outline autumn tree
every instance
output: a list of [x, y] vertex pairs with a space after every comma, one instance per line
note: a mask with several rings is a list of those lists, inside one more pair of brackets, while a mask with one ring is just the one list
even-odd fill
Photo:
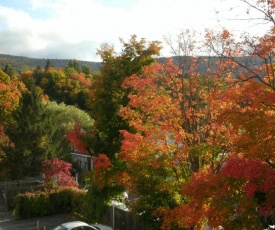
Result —
[[21, 90], [24, 90], [24, 85], [15, 80], [11, 81], [10, 77], [2, 71], [0, 69], [0, 124], [3, 124], [3, 122], [10, 120], [10, 116], [13, 111], [16, 110], [19, 104], [19, 100], [21, 95], [20, 89], [21, 87]]
[[1, 180], [6, 180], [10, 179], [10, 170], [7, 164], [7, 154], [2, 147], [9, 146], [9, 138], [5, 132], [5, 127], [9, 125], [12, 120], [12, 113], [18, 108], [21, 95], [25, 88], [23, 84], [15, 80], [11, 80], [10, 77], [1, 70], [0, 71], [0, 174]]
[[89, 110], [89, 98], [88, 93], [89, 93], [92, 81], [91, 82], [92, 77], [90, 75], [88, 76], [82, 73], [78, 73], [74, 68], [70, 67], [64, 67], [66, 68], [57, 70], [53, 68], [50, 68], [46, 71], [42, 71], [36, 68], [33, 72], [33, 79], [36, 85], [42, 88], [45, 94], [49, 96], [50, 99], [55, 101], [59, 103], [64, 103], [68, 105], [73, 105], [77, 106], [81, 109], [85, 110]]
[[1, 82], [6, 83], [10, 82], [10, 80], [11, 80], [9, 75], [7, 75], [4, 71], [0, 70], [0, 80]]
[[[220, 32], [216, 32], [208, 30], [206, 34], [206, 45], [212, 52], [223, 60], [228, 60], [228, 67], [234, 74], [236, 83], [231, 88], [225, 92], [225, 100], [229, 100], [231, 105], [220, 116], [219, 121], [230, 123], [232, 127], [238, 135], [230, 139], [235, 143], [230, 150], [230, 157], [226, 162], [218, 175], [208, 174], [194, 176], [194, 184], [187, 183], [183, 190], [189, 193], [194, 198], [191, 202], [196, 202], [200, 209], [193, 214], [206, 217], [213, 227], [221, 225], [226, 228], [243, 229], [252, 225], [256, 228], [267, 228], [274, 223], [274, 203], [273, 196], [274, 166], [273, 141], [269, 138], [273, 135], [274, 93], [274, 54], [273, 50], [274, 32], [274, 12], [275, 6], [273, 1], [260, 0], [254, 1], [241, 0], [247, 7], [247, 17], [240, 20], [255, 20], [250, 12], [255, 11], [261, 15], [256, 19], [270, 23], [271, 27], [261, 36], [252, 36], [249, 31], [243, 33], [241, 40], [236, 38], [233, 33], [225, 29]], [[209, 187], [208, 193], [204, 198], [198, 195], [200, 186]], [[222, 200], [231, 202], [225, 202], [221, 205]], [[263, 182], [268, 180], [268, 185]], [[196, 220], [201, 219], [197, 216]]]
[[[246, 80], [255, 79], [260, 82], [273, 89], [275, 89], [274, 76], [274, 50], [273, 46], [274, 40], [274, 25], [275, 27], [274, 18], [274, 11], [275, 7], [273, 1], [265, 0], [256, 0], [252, 1], [244, 0], [240, 0], [247, 8], [246, 14], [240, 18], [235, 18], [234, 20], [248, 20], [256, 21], [259, 23], [268, 23], [271, 25], [263, 35], [253, 35], [249, 30], [244, 32], [240, 35], [236, 35], [232, 32], [225, 28], [222, 30], [217, 32], [213, 30], [207, 30], [206, 35], [205, 46], [208, 47], [210, 53], [219, 57], [223, 60], [225, 59], [231, 62], [231, 66], [235, 66], [235, 77], [239, 80]], [[253, 13], [257, 13], [258, 17], [254, 19]]]
[[9, 144], [9, 139], [7, 135], [5, 134], [5, 130], [3, 125], [1, 125], [0, 128], [0, 163], [0, 181], [5, 181], [10, 180], [10, 169], [11, 168], [7, 167], [7, 156], [5, 152], [3, 151], [2, 146], [5, 146]]
[[[57, 70], [53, 68], [49, 68], [41, 74], [40, 72], [38, 75], [36, 71], [36, 76], [38, 76], [40, 77], [35, 79], [36, 85], [42, 88], [44, 93], [50, 97], [52, 99], [58, 102], [62, 102], [62, 99], [64, 99], [59, 95], [63, 92], [62, 88], [63, 86], [66, 81], [66, 77], [63, 71], [61, 70]], [[72, 86], [70, 89], [71, 90]], [[61, 100], [60, 97], [62, 98]]]
[[236, 83], [224, 91], [221, 101], [228, 101], [228, 106], [218, 115], [217, 124], [225, 123], [230, 126], [235, 135], [230, 135], [230, 140], [233, 144], [226, 153], [227, 158], [218, 172], [202, 171], [194, 173], [189, 181], [183, 184], [182, 194], [188, 197], [187, 202], [179, 205], [170, 212], [165, 213], [163, 228], [166, 229], [176, 225], [189, 228], [194, 227], [198, 228], [202, 223], [207, 223], [214, 228], [221, 226], [227, 229], [267, 229], [270, 225], [274, 225], [274, 151], [273, 141], [274, 101], [274, 60], [273, 56], [274, 24], [274, 2], [265, 0], [253, 1], [242, 0], [248, 7], [247, 15], [250, 16], [250, 11], [255, 10], [263, 15], [262, 19], [271, 23], [271, 29], [262, 36], [253, 36], [246, 31], [242, 36], [240, 41], [227, 28], [218, 33], [208, 30], [206, 34], [206, 45], [214, 55], [219, 56], [226, 73], [230, 72], [235, 78], [231, 79]]
[[127, 94], [128, 96], [128, 91], [122, 88], [122, 84], [124, 79], [132, 74], [139, 73], [143, 70], [144, 67], [150, 65], [155, 61], [154, 56], [159, 55], [160, 46], [158, 41], [148, 42], [144, 39], [138, 41], [137, 36], [133, 35], [127, 43], [121, 39], [122, 49], [119, 54], [115, 52], [114, 47], [104, 44], [103, 44], [98, 52], [103, 62], [103, 65], [101, 69], [101, 74], [98, 78], [94, 80], [94, 86], [91, 97], [93, 98], [91, 105], [92, 111], [91, 115], [95, 120], [95, 126], [97, 134], [95, 138], [97, 138], [97, 145], [93, 147], [96, 153], [104, 153], [112, 160], [114, 160], [115, 156], [120, 150], [121, 140], [119, 130], [128, 128], [127, 122], [122, 120], [120, 116], [118, 115], [120, 107], [127, 105], [128, 101]]
[[61, 160], [57, 158], [51, 158], [53, 159], [43, 161], [43, 169], [41, 173], [42, 177], [45, 181], [45, 182], [50, 189], [57, 187], [77, 187], [78, 185], [73, 176], [71, 175], [70, 170], [73, 166], [71, 164]]
[[[185, 222], [186, 226], [198, 225], [199, 223], [206, 222], [212, 227], [216, 228], [220, 226], [231, 229], [244, 229], [254, 226], [255, 229], [267, 229], [269, 225], [274, 225], [274, 173], [274, 143], [271, 139], [274, 132], [274, 101], [273, 97], [274, 93], [269, 87], [254, 80], [237, 83], [223, 94], [223, 100], [228, 100], [231, 105], [226, 108], [220, 115], [217, 122], [227, 122], [238, 135], [231, 136], [231, 141], [234, 143], [229, 150], [228, 157], [217, 175], [210, 171], [204, 171], [195, 173], [189, 181], [183, 185], [182, 193], [190, 198], [189, 202], [179, 206], [167, 215], [164, 222], [164, 226], [168, 227], [174, 222], [181, 223]], [[184, 213], [191, 213], [185, 216]], [[200, 193], [203, 189], [204, 193]]]
[[[232, 154], [231, 158], [227, 161], [222, 173], [227, 179], [225, 186], [229, 185], [228, 176], [232, 178], [235, 183], [242, 183], [241, 187], [235, 188], [239, 194], [245, 194], [244, 199], [250, 200], [251, 206], [243, 207], [240, 203], [239, 205], [242, 210], [239, 214], [241, 218], [245, 217], [252, 207], [256, 206], [258, 211], [254, 214], [254, 218], [258, 220], [258, 224], [261, 224], [263, 228], [268, 228], [268, 225], [273, 225], [275, 220], [273, 212], [274, 210], [274, 189], [273, 187], [275, 178], [274, 175], [274, 142], [272, 139], [274, 132], [274, 92], [269, 86], [258, 81], [250, 80], [251, 81], [241, 82], [236, 85], [235, 95], [232, 95], [230, 91], [226, 94], [231, 100], [235, 104], [234, 108], [228, 108], [222, 115], [223, 119], [229, 121], [238, 134], [234, 139], [235, 146], [231, 150]], [[246, 218], [242, 227], [248, 225]]]
[[18, 78], [18, 79], [24, 83], [27, 88], [33, 87], [32, 86], [35, 82], [34, 76], [34, 72], [32, 71], [24, 71], [22, 72], [21, 72]]
[[[273, 1], [242, 1], [248, 6], [249, 10], [255, 10], [263, 14], [263, 18], [272, 24], [271, 30], [261, 37], [252, 36], [247, 33], [243, 34], [241, 41], [236, 39], [232, 33], [225, 29], [217, 33], [207, 30], [205, 47], [210, 48], [211, 54], [220, 57], [214, 64], [214, 68], [207, 68], [213, 71], [211, 75], [222, 78], [227, 76], [231, 77], [229, 87], [224, 87], [219, 99], [223, 104], [215, 104], [221, 108], [212, 123], [222, 130], [227, 129], [218, 139], [229, 140], [229, 144], [225, 145], [221, 142], [217, 143], [218, 158], [212, 163], [220, 165], [218, 170], [203, 168], [193, 171], [188, 179], [182, 185], [181, 193], [183, 201], [178, 203], [173, 209], [158, 209], [163, 216], [162, 229], [171, 229], [175, 227], [186, 229], [201, 229], [206, 224], [214, 228], [221, 226], [227, 229], [265, 229], [274, 224], [274, 159], [272, 138], [273, 134], [274, 98], [273, 42], [274, 36], [274, 5]], [[134, 152], [145, 145], [144, 133], [148, 129], [143, 129], [139, 136], [127, 134], [125, 140], [126, 154], [131, 147]], [[192, 57], [183, 58], [179, 56], [180, 63], [189, 64]], [[203, 149], [199, 148], [197, 153], [209, 155]], [[132, 143], [139, 143], [138, 148], [133, 148]], [[137, 124], [143, 128], [144, 120]], [[140, 112], [135, 114], [135, 118], [140, 118]], [[188, 47], [186, 42], [181, 47]], [[134, 179], [128, 175], [130, 182]], [[141, 101], [135, 98], [135, 103]], [[127, 160], [132, 158], [127, 154]], [[140, 162], [140, 156], [135, 161]], [[225, 158], [220, 161], [220, 155]], [[207, 138], [207, 145], [211, 139]], [[145, 176], [150, 177], [149, 172]], [[195, 115], [191, 113], [191, 118]]]
[[[230, 126], [226, 128], [223, 124], [217, 124], [217, 118], [226, 102], [220, 101], [223, 91], [227, 84], [227, 79], [209, 76], [202, 76], [195, 71], [197, 64], [195, 58], [190, 60], [190, 64], [185, 73], [179, 65], [174, 65], [171, 58], [166, 64], [157, 63], [145, 68], [141, 74], [135, 74], [125, 79], [124, 86], [131, 89], [129, 105], [121, 110], [120, 115], [127, 120], [134, 131], [122, 131], [124, 137], [119, 158], [127, 162], [125, 170], [122, 174], [125, 187], [140, 197], [133, 207], [147, 223], [152, 225], [154, 229], [160, 228], [162, 224], [162, 218], [168, 210], [172, 209], [183, 202], [187, 202], [185, 195], [181, 193], [182, 185], [190, 180], [194, 172], [205, 171], [219, 172], [225, 158], [225, 154], [232, 143], [224, 137], [230, 136]], [[173, 223], [176, 227], [178, 223]]]

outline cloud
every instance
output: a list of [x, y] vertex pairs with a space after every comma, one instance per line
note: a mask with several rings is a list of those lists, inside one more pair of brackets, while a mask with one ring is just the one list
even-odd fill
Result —
[[74, 43], [67, 43], [65, 42], [52, 45], [39, 51], [39, 57], [42, 58], [47, 58], [64, 59], [74, 59], [77, 57], [78, 60], [98, 60], [98, 58], [95, 53], [98, 47], [96, 44], [91, 41], [80, 41], [82, 42]]
[[[119, 47], [119, 38], [121, 37], [126, 41], [134, 34], [149, 41], [154, 40], [158, 40], [163, 41], [163, 36], [169, 34], [177, 34], [183, 30], [189, 28], [203, 32], [205, 27], [216, 28], [218, 24], [216, 15], [213, 11], [217, 10], [223, 12], [222, 17], [226, 17], [229, 13], [225, 11], [226, 1], [214, 0], [209, 1], [201, 0], [188, 1], [176, 0], [79, 0], [25, 0], [23, 5], [18, 4], [19, 0], [10, 0], [3, 5], [0, 0], [0, 53], [20, 55], [43, 58], [74, 58], [82, 60], [97, 60], [96, 51], [102, 43], [106, 43], [112, 44], [116, 47]], [[236, 23], [232, 22], [226, 26], [236, 27]], [[238, 2], [235, 0], [231, 0], [232, 4]], [[166, 50], [163, 55], [167, 54]]]
[[0, 38], [1, 36], [0, 42], [1, 52], [5, 53], [18, 54], [22, 54], [26, 51], [30, 50], [32, 47], [31, 40], [29, 36], [27, 35], [28, 33], [28, 31], [24, 30], [18, 31], [6, 30], [2, 30], [0, 33]]
[[[58, 34], [38, 34], [34, 33], [30, 30], [23, 29], [14, 31], [12, 30], [4, 30], [0, 31], [0, 41], [1, 53], [15, 55], [33, 57], [37, 58], [62, 59], [72, 59], [76, 58], [80, 60], [99, 60], [95, 53], [98, 48], [100, 44], [89, 40], [77, 42], [72, 43], [65, 40]], [[53, 42], [53, 38], [55, 39]]]

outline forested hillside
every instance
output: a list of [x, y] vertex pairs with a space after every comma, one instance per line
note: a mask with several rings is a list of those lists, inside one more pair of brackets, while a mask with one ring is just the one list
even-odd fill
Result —
[[[31, 58], [21, 56], [17, 56], [4, 54], [0, 54], [0, 69], [4, 69], [6, 65], [8, 65], [13, 68], [16, 72], [19, 72], [28, 70], [32, 70], [38, 66], [42, 68], [46, 65], [47, 59]], [[69, 60], [70, 59], [50, 59], [51, 63], [52, 63], [53, 67], [58, 68], [64, 67], [68, 64]], [[99, 62], [79, 61], [80, 67], [84, 65], [88, 65], [93, 71], [97, 71], [100, 69], [101, 63]]]
[[[26, 71], [31, 70], [31, 71], [38, 67], [44, 68], [46, 65], [48, 60], [50, 60], [52, 67], [57, 69], [66, 67], [71, 60], [69, 59], [48, 59], [30, 58], [22, 56], [17, 56], [4, 54], [0, 54], [0, 69], [4, 70], [7, 66], [13, 70], [17, 74]], [[213, 69], [213, 63], [217, 63], [220, 61], [220, 57], [216, 56], [201, 56], [196, 58], [198, 63], [197, 70], [200, 74], [204, 74], [211, 65]], [[82, 66], [86, 66], [90, 67], [93, 72], [98, 72], [102, 66], [102, 62], [95, 62], [75, 60], [78, 62], [80, 69]], [[251, 64], [251, 59], [249, 62], [249, 57], [239, 57], [236, 59], [246, 67], [247, 63]], [[175, 65], [181, 64], [178, 62], [182, 62], [183, 58], [182, 56], [171, 56]], [[263, 60], [254, 56], [253, 65], [259, 65], [263, 64]], [[165, 63], [169, 57], [160, 57], [155, 60], [160, 63]]]

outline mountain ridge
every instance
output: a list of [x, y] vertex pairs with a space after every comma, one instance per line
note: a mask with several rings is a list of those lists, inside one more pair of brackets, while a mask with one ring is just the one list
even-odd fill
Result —
[[74, 59], [61, 59], [41, 58], [33, 58], [22, 56], [13, 55], [7, 54], [0, 54], [0, 69], [4, 69], [6, 65], [8, 65], [13, 68], [16, 72], [20, 73], [22, 71], [32, 70], [39, 66], [43, 69], [46, 64], [47, 60], [50, 60], [54, 68], [61, 68], [67, 66], [70, 60], [77, 60], [81, 68], [84, 65], [88, 65], [94, 71], [99, 71], [102, 64], [101, 62], [85, 61]]
[[[43, 69], [45, 67], [47, 60], [50, 60], [53, 67], [57, 69], [62, 68], [68, 66], [69, 60], [76, 60], [79, 64], [80, 67], [87, 64], [91, 68], [93, 72], [99, 71], [102, 65], [102, 62], [86, 61], [79, 60], [75, 59], [64, 59], [36, 58], [32, 58], [23, 56], [19, 56], [7, 54], [0, 54], [0, 69], [4, 69], [6, 65], [12, 68], [15, 72], [19, 73], [24, 71], [33, 70], [39, 66]], [[198, 62], [205, 59], [209, 61], [205, 62], [201, 62], [196, 70], [203, 75], [208, 68], [207, 64], [211, 62], [217, 64], [221, 57], [212, 57], [200, 56], [197, 60]], [[263, 60], [258, 59], [260, 58], [255, 57], [249, 61], [250, 57], [245, 57], [241, 58], [236, 56], [235, 60], [245, 66], [248, 64], [257, 66], [263, 64]], [[166, 62], [168, 58], [172, 58], [174, 63], [174, 64], [178, 64], [179, 60], [183, 57], [175, 56], [169, 57], [162, 57], [156, 58], [158, 62], [162, 63]]]

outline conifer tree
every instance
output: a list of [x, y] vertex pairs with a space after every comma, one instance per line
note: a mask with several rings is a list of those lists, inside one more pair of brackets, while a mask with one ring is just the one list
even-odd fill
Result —
[[69, 61], [68, 66], [69, 68], [73, 68], [75, 70], [79, 73], [80, 71], [79, 62], [76, 60], [74, 59]]
[[47, 59], [45, 66], [45, 70], [47, 71], [50, 67], [53, 67], [52, 62], [51, 63], [50, 59]]
[[6, 128], [6, 132], [11, 142], [9, 147], [5, 147], [4, 149], [7, 154], [7, 162], [10, 168], [11, 176], [14, 179], [21, 179], [27, 176], [39, 175], [42, 161], [50, 158], [55, 155], [52, 137], [55, 131], [57, 126], [55, 125], [53, 117], [49, 116], [46, 106], [42, 100], [42, 93], [33, 85], [30, 90], [30, 92], [23, 93], [19, 104], [19, 108], [13, 113], [13, 123]]
[[6, 67], [3, 69], [3, 72], [7, 74], [11, 77], [14, 77], [15, 73], [14, 69], [9, 65], [8, 64], [4, 66]]

